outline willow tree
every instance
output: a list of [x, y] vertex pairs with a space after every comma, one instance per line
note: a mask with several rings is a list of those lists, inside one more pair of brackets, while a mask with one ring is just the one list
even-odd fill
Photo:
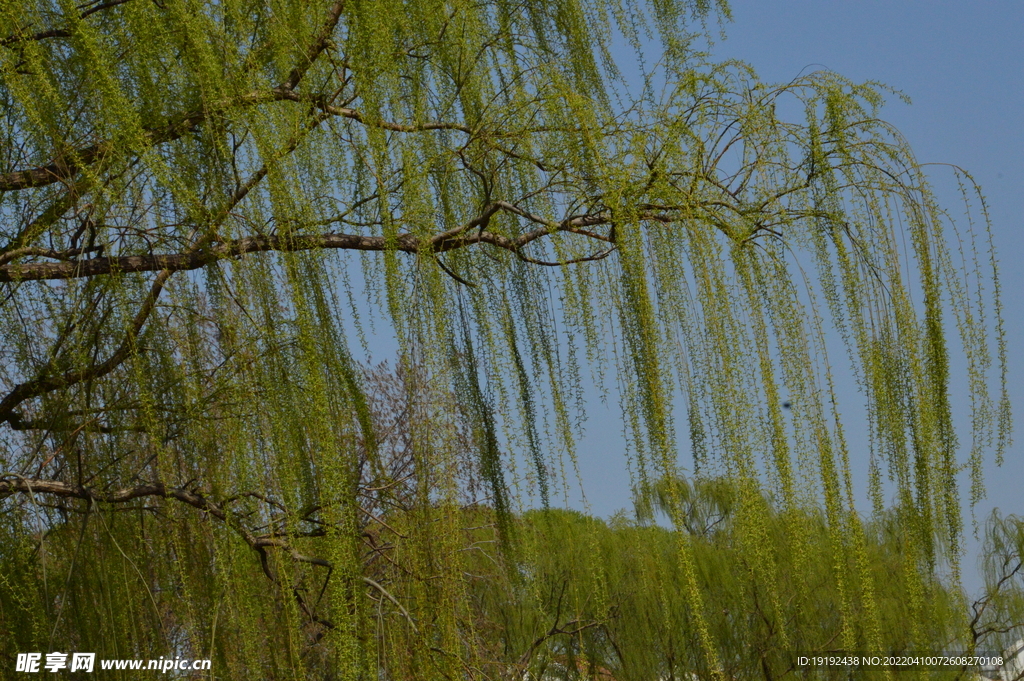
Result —
[[[868, 492], [880, 513], [893, 494], [904, 539], [899, 558], [910, 641], [923, 640], [935, 605], [926, 595], [938, 570], [958, 574], [962, 530], [960, 472], [971, 469], [970, 499], [982, 495], [981, 457], [1005, 447], [1009, 428], [998, 283], [980, 196], [963, 173], [965, 217], [955, 222], [937, 204], [905, 141], [877, 116], [885, 90], [822, 71], [770, 86], [740, 63], [714, 63], [694, 49], [727, 6], [707, 0], [484, 2], [114, 0], [82, 3], [0, 2], [0, 280], [2, 284], [0, 600], [3, 652], [70, 649], [114, 657], [211, 657], [221, 678], [420, 678], [493, 675], [491, 631], [475, 619], [467, 563], [480, 538], [464, 529], [468, 502], [493, 510], [502, 563], [513, 581], [529, 576], [529, 545], [516, 527], [520, 510], [557, 503], [571, 482], [587, 370], [620, 396], [637, 490], [674, 478], [679, 467], [739, 484], [733, 548], [782, 647], [799, 638], [773, 585], [780, 571], [820, 555], [799, 518], [820, 507], [837, 591], [838, 646], [871, 651], [881, 644], [880, 598], [856, 504]], [[675, 533], [680, 584], [703, 674], [725, 669], [690, 532]], [[848, 451], [828, 354], [844, 347], [865, 401], [870, 451]], [[967, 378], [970, 436], [963, 454], [953, 427], [948, 330], [953, 328]], [[392, 378], [364, 371], [359, 359], [377, 332], [397, 337], [398, 369]], [[628, 67], [653, 46], [660, 66], [638, 78]], [[685, 529], [687, 501], [666, 486], [673, 521]], [[870, 467], [870, 485], [854, 490], [852, 469]], [[778, 533], [768, 498], [792, 526]]]

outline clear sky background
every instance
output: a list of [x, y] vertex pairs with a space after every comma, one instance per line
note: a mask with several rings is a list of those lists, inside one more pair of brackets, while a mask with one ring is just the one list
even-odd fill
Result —
[[[800, 74], [827, 68], [857, 82], [879, 81], [902, 92], [913, 100], [909, 107], [893, 95], [880, 115], [899, 129], [921, 163], [948, 163], [967, 169], [980, 184], [988, 203], [1001, 270], [1009, 351], [1010, 389], [1015, 415], [1024, 413], [1024, 43], [1024, 0], [904, 0], [843, 2], [815, 0], [731, 0], [734, 20], [724, 25], [725, 37], [712, 47], [716, 60], [737, 59], [749, 63], [764, 82], [787, 82]], [[580, 475], [588, 511], [603, 518], [632, 507], [620, 410], [613, 396], [607, 405], [588, 399], [586, 435], [578, 445]], [[1016, 440], [1000, 469], [989, 462], [985, 471], [988, 497], [975, 509], [975, 517], [982, 523], [996, 507], [1004, 514], [1024, 514], [1024, 421], [1015, 416]], [[846, 394], [838, 397], [854, 408], [844, 410], [859, 501], [869, 510], [866, 485], [867, 453], [857, 406], [864, 401], [847, 382]], [[937, 168], [931, 177], [942, 206], [958, 208], [959, 195], [950, 173]], [[965, 587], [976, 595], [982, 584], [976, 565], [979, 543], [969, 536], [964, 567]], [[963, 384], [963, 365], [953, 365], [952, 404], [961, 418], [968, 413], [967, 397], [958, 386]], [[373, 337], [372, 360], [393, 358], [396, 345], [380, 327]], [[633, 54], [625, 49], [618, 57], [627, 71]], [[845, 369], [842, 353], [833, 359], [836, 372]], [[584, 508], [578, 494], [568, 502], [575, 508]], [[961, 476], [963, 494], [967, 497], [969, 480]], [[647, 53], [647, 64], [655, 64], [659, 55]], [[951, 345], [956, 343], [955, 329], [949, 328]], [[688, 456], [684, 453], [679, 464], [688, 466]]]
[[[996, 506], [1004, 513], [1024, 514], [1024, 437], [1017, 414], [1024, 414], [1024, 248], [1024, 3], [1020, 0], [974, 2], [927, 0], [828, 2], [805, 0], [758, 1], [732, 0], [734, 21], [723, 26], [727, 37], [713, 46], [717, 59], [739, 59], [751, 64], [762, 79], [769, 82], [789, 81], [802, 72], [827, 69], [857, 81], [876, 80], [902, 91], [913, 100], [908, 107], [893, 96], [881, 116], [896, 126], [912, 146], [920, 163], [951, 163], [967, 169], [981, 185], [989, 205], [1002, 275], [1009, 347], [1010, 379], [1018, 443], [1009, 450], [1003, 467], [986, 466], [987, 499], [975, 510], [980, 521]], [[629, 481], [622, 452], [621, 423], [616, 406], [591, 405], [586, 438], [579, 446], [581, 475], [591, 512], [604, 517], [629, 505]], [[934, 181], [942, 205], [957, 207], [958, 196], [947, 172], [935, 170]], [[971, 540], [964, 566], [967, 590], [975, 593], [982, 583], [975, 569], [978, 544]], [[966, 414], [968, 403], [953, 390], [953, 407]]]

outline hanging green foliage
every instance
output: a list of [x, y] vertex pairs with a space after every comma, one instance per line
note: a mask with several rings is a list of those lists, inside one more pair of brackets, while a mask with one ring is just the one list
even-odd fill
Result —
[[[791, 674], [782, 651], [831, 646], [848, 650], [925, 649], [943, 636], [970, 640], [958, 589], [963, 525], [958, 475], [969, 468], [972, 503], [983, 495], [982, 456], [1006, 450], [1010, 428], [999, 284], [981, 197], [963, 171], [965, 218], [938, 207], [906, 142], [878, 117], [886, 89], [818, 71], [781, 85], [762, 83], [744, 63], [713, 63], [696, 49], [709, 25], [729, 12], [722, 0], [487, 2], [117, 0], [2, 2], [0, 14], [0, 653], [74, 649], [109, 658], [209, 658], [220, 679], [505, 678], [530, 671], [629, 679]], [[615, 528], [552, 510], [571, 485], [587, 370], [620, 397], [640, 508], [657, 498], [675, 531], [634, 523]], [[849, 451], [829, 353], [844, 352], [866, 401], [870, 452]], [[949, 394], [952, 351], [963, 354], [970, 404], [967, 454], [962, 456]], [[639, 87], [615, 54], [653, 44], [665, 56]], [[369, 370], [359, 361], [377, 338], [394, 334], [398, 348], [395, 368]], [[729, 519], [714, 540], [694, 530], [694, 508], [709, 504]], [[869, 458], [868, 489], [854, 489], [853, 469]], [[865, 522], [855, 503], [870, 492], [877, 515]], [[799, 595], [802, 579], [828, 597]], [[680, 465], [694, 472], [694, 484], [678, 482]]]

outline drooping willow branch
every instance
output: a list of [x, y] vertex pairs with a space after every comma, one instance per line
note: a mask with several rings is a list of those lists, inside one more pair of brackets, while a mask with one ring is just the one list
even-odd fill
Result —
[[[444, 121], [431, 121], [419, 123], [404, 123], [370, 118], [358, 109], [331, 104], [329, 95], [318, 93], [300, 93], [284, 85], [271, 89], [251, 92], [219, 102], [212, 103], [199, 110], [183, 113], [164, 125], [144, 129], [144, 146], [156, 146], [177, 140], [215, 116], [229, 110], [274, 102], [289, 101], [310, 104], [329, 115], [354, 121], [361, 124], [393, 132], [407, 133], [437, 131], [454, 131], [472, 135], [485, 132], [461, 123]], [[83, 169], [90, 166], [115, 150], [113, 143], [106, 141], [62, 152], [48, 164], [0, 174], [0, 192], [15, 191], [46, 186], [73, 178]], [[551, 132], [552, 128], [531, 128], [512, 132], [486, 131], [486, 138], [499, 138], [539, 132]], [[519, 158], [523, 157], [501, 147], [502, 153]]]
[[[325, 21], [297, 65], [293, 68], [284, 82], [270, 90], [254, 92], [207, 105], [200, 109], [179, 115], [164, 125], [149, 127], [143, 131], [145, 145], [154, 146], [176, 140], [211, 118], [232, 108], [285, 100], [300, 101], [319, 101], [323, 107], [331, 105], [323, 96], [300, 95], [294, 91], [307, 71], [328, 46], [330, 37], [339, 22], [345, 3], [339, 0], [330, 7]], [[46, 165], [0, 174], [0, 193], [44, 186], [68, 180], [114, 151], [113, 142], [104, 141], [91, 145], [62, 152], [50, 163]], [[350, 109], [329, 112], [361, 121], [361, 115]]]
[[[82, 253], [81, 249], [60, 250], [24, 248], [0, 256], [0, 282], [77, 279], [119, 273], [160, 272], [149, 296], [116, 352], [105, 361], [83, 369], [41, 376], [18, 385], [0, 400], [0, 421], [19, 422], [22, 416], [14, 410], [24, 401], [83, 381], [103, 377], [130, 356], [131, 349], [167, 279], [174, 272], [199, 269], [220, 260], [252, 253], [334, 249], [368, 251], [392, 250], [433, 256], [477, 244], [487, 244], [510, 252], [524, 262], [552, 267], [604, 259], [616, 249], [614, 226], [606, 236], [589, 228], [615, 223], [615, 217], [608, 211], [572, 216], [558, 222], [536, 215], [521, 207], [505, 201], [494, 201], [475, 218], [462, 225], [429, 237], [419, 237], [405, 232], [394, 237], [342, 234], [304, 235], [260, 235], [220, 241], [210, 232], [181, 253], [95, 257], [83, 260], [72, 259]], [[559, 232], [575, 234], [611, 245], [591, 255], [557, 262], [534, 259], [524, 252], [525, 246]], [[640, 204], [632, 216], [639, 221], [669, 224], [683, 220], [693, 213], [679, 206]], [[492, 218], [499, 212], [511, 213], [539, 226], [516, 237], [509, 237], [487, 230]], [[265, 177], [268, 168], [264, 164], [228, 201], [216, 214], [218, 223]], [[51, 257], [59, 262], [18, 264], [9, 261], [22, 256]], [[313, 129], [329, 115], [322, 110], [307, 123], [306, 132]], [[292, 138], [279, 155], [287, 155], [297, 148], [302, 135]], [[470, 284], [454, 273], [438, 259], [439, 266], [460, 283]], [[762, 225], [763, 230], [777, 234]]]
[[[258, 493], [248, 492], [230, 497], [224, 502], [218, 503], [193, 490], [183, 487], [171, 487], [159, 482], [106, 491], [50, 479], [38, 479], [7, 475], [0, 477], [0, 500], [16, 494], [26, 495], [34, 500], [36, 494], [111, 504], [122, 504], [142, 499], [155, 497], [179, 501], [193, 507], [222, 522], [236, 533], [258, 556], [264, 573], [268, 579], [279, 586], [284, 586], [270, 565], [267, 549], [276, 548], [288, 554], [295, 561], [328, 569], [328, 580], [333, 572], [333, 564], [328, 560], [302, 554], [289, 543], [286, 537], [299, 535], [276, 532], [260, 536], [243, 525], [238, 518], [226, 509], [226, 503], [241, 497], [253, 497], [284, 510], [282, 506]], [[361, 575], [362, 581], [393, 603], [415, 631], [419, 630], [409, 612], [393, 594], [377, 581]], [[336, 627], [332, 621], [317, 616], [314, 609], [298, 589], [292, 588], [292, 593], [301, 609], [312, 620], [328, 629]], [[322, 536], [322, 532], [301, 536]], [[373, 515], [364, 511], [369, 518]]]
[[[184, 267], [155, 267], [133, 271], [159, 271], [150, 287], [150, 291], [126, 332], [121, 343], [112, 355], [105, 360], [85, 368], [53, 374], [42, 372], [38, 377], [19, 384], [0, 400], [0, 423], [20, 421], [21, 417], [15, 410], [24, 401], [71, 385], [100, 378], [108, 374], [130, 357], [135, 348], [136, 341], [147, 321], [170, 276]], [[269, 167], [265, 164], [228, 198], [230, 199], [215, 213], [215, 225], [223, 220], [238, 203], [245, 199], [249, 192], [265, 178]], [[320, 112], [307, 121], [305, 128], [290, 139], [277, 155], [281, 157], [290, 154], [298, 147], [303, 136], [315, 128], [326, 118], [326, 114]], [[206, 251], [213, 239], [211, 234], [199, 235], [197, 230], [193, 230], [191, 245], [179, 257], [187, 260]], [[20, 249], [14, 252], [23, 253], [32, 249]], [[100, 261], [105, 258], [94, 258]]]
[[[134, 352], [136, 342], [168, 280], [173, 273], [183, 268], [155, 267], [138, 271], [158, 271], [145, 300], [127, 328], [120, 344], [108, 358], [84, 368], [57, 373], [42, 372], [39, 376], [17, 385], [0, 400], [0, 422], [21, 419], [15, 409], [24, 401], [71, 385], [103, 377], [119, 366]], [[46, 185], [71, 178], [83, 168], [101, 160], [112, 151], [112, 144], [105, 142], [72, 152], [45, 167], [0, 175], [0, 192]], [[294, 90], [313, 63], [328, 46], [330, 36], [338, 24], [344, 5], [343, 0], [336, 0], [328, 10], [326, 19], [296, 66], [292, 69], [284, 83], [268, 93], [255, 93], [243, 97], [239, 103], [259, 103], [277, 98], [294, 99]], [[151, 144], [177, 139], [210, 116], [212, 109], [207, 108], [190, 114], [160, 129], [146, 131]], [[265, 164], [234, 193], [214, 216], [214, 223], [221, 221], [267, 174], [269, 167]], [[279, 153], [279, 157], [292, 153], [298, 146], [303, 136], [332, 114], [322, 109], [331, 102], [325, 98], [318, 113], [310, 118], [303, 131], [293, 137]], [[19, 257], [43, 254], [25, 243], [21, 236], [8, 246], [8, 251], [0, 256], [0, 262], [8, 262]], [[186, 259], [204, 251], [210, 244], [210, 236], [200, 234], [180, 256]], [[56, 254], [57, 258], [76, 257], [83, 249], [73, 249]], [[66, 208], [74, 192], [70, 191], [55, 204]], [[56, 208], [52, 211], [55, 217], [61, 211]]]

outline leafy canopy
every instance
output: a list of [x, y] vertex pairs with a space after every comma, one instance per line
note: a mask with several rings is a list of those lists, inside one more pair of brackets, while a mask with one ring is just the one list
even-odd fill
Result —
[[[956, 584], [963, 526], [957, 475], [970, 468], [972, 501], [982, 495], [981, 456], [1005, 449], [1009, 427], [998, 281], [980, 198], [963, 172], [965, 218], [956, 223], [937, 205], [907, 144], [877, 116], [884, 89], [820, 71], [780, 85], [764, 83], [743, 63], [713, 63], [693, 48], [726, 6], [701, 0], [505, 2], [115, 0], [85, 3], [33, 0], [0, 3], [0, 474], [0, 600], [5, 654], [38, 648], [94, 650], [112, 657], [209, 656], [231, 678], [352, 678], [370, 675], [483, 676], [493, 630], [475, 621], [469, 562], [477, 547], [455, 509], [475, 500], [492, 509], [502, 551], [489, 553], [513, 581], [522, 556], [540, 556], [516, 525], [521, 509], [555, 504], [571, 484], [587, 369], [621, 396], [637, 492], [662, 487], [680, 572], [673, 594], [640, 575], [652, 603], [677, 596], [691, 619], [701, 669], [714, 673], [730, 665], [687, 516], [689, 501], [673, 482], [679, 467], [736, 485], [732, 551], [781, 646], [800, 640], [778, 577], [826, 554], [836, 590], [837, 646], [872, 650], [884, 644], [884, 577], [870, 567], [876, 544], [857, 515], [850, 461], [871, 457], [870, 492], [880, 515], [891, 492], [903, 543], [895, 550], [911, 644], [929, 641], [933, 571], [948, 565]], [[840, 338], [866, 402], [870, 452], [848, 451], [828, 352], [833, 331]], [[949, 395], [951, 328], [965, 359], [970, 407], [967, 455], [961, 457]], [[357, 360], [376, 340], [375, 332], [396, 334], [400, 356], [393, 372], [366, 371]], [[639, 84], [619, 55], [654, 44], [665, 56]], [[824, 535], [804, 521], [820, 512]], [[499, 653], [516, 664], [529, 649]]]

